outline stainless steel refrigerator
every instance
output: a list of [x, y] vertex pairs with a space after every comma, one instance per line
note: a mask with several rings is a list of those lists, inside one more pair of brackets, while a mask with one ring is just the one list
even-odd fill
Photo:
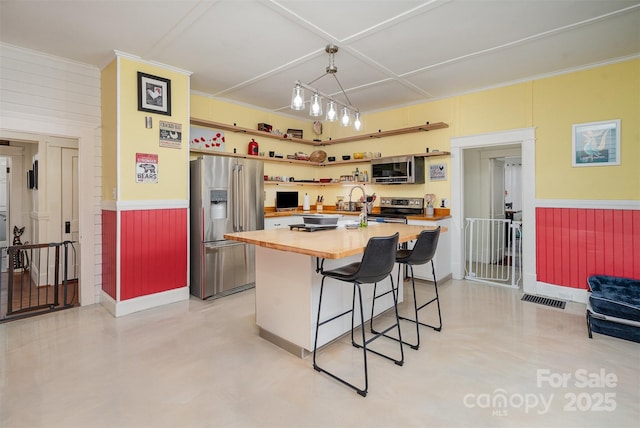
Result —
[[206, 155], [190, 162], [190, 259], [190, 293], [202, 300], [217, 295], [224, 295], [247, 288], [255, 283], [255, 248], [251, 245], [225, 239], [223, 234], [231, 232], [259, 230], [264, 228], [263, 161], [212, 155]]

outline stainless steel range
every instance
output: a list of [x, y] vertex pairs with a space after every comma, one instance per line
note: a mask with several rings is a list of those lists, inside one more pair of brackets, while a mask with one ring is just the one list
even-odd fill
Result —
[[424, 215], [424, 198], [406, 197], [380, 197], [380, 214], [369, 214], [370, 221], [384, 222], [407, 223], [406, 216], [419, 215]]

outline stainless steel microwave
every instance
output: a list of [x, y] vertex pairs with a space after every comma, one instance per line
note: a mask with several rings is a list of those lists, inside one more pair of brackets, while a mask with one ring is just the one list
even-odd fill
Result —
[[398, 156], [371, 159], [372, 173], [371, 177], [372, 183], [383, 184], [423, 184], [425, 181], [425, 166], [424, 157], [419, 157], [411, 155]]

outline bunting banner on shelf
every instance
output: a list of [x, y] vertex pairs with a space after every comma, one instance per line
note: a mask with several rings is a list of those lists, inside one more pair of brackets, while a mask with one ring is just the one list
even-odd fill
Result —
[[217, 152], [225, 152], [225, 137], [223, 131], [214, 129], [195, 126], [191, 125], [190, 132], [191, 139], [190, 144], [190, 148], [206, 151]]

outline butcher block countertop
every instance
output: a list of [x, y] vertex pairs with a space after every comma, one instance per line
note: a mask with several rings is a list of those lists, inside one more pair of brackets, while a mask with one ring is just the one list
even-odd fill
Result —
[[393, 223], [378, 223], [370, 222], [368, 226], [364, 228], [348, 229], [341, 227], [334, 229], [310, 232], [281, 228], [266, 230], [228, 233], [223, 236], [227, 239], [238, 241], [272, 249], [302, 254], [327, 259], [338, 259], [357, 254], [362, 253], [371, 237], [382, 236], [390, 236], [399, 231], [399, 242], [405, 242], [416, 239], [421, 231], [425, 229], [436, 229], [432, 226], [424, 226]]
[[[335, 206], [325, 206], [324, 210], [319, 212], [317, 211], [315, 206], [311, 206], [311, 211], [304, 211], [300, 208], [295, 210], [277, 212], [274, 207], [267, 207], [264, 214], [265, 218], [284, 217], [297, 215], [298, 216], [312, 214], [338, 214], [348, 216], [357, 216], [361, 213], [358, 211], [347, 211], [335, 209]], [[407, 216], [407, 220], [436, 221], [443, 220], [451, 217], [449, 208], [436, 208], [434, 216], [418, 215], [413, 215]], [[373, 214], [379, 214], [379, 207], [374, 207]]]

